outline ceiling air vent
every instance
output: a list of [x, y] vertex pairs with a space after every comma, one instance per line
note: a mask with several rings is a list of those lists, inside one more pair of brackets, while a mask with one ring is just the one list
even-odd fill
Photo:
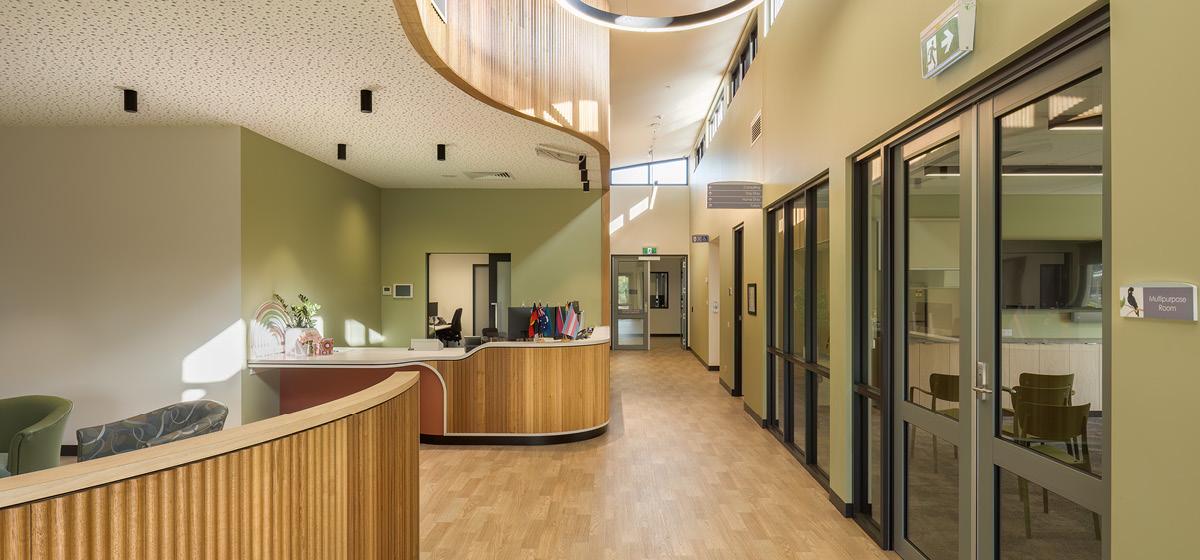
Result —
[[751, 125], [751, 145], [753, 145], [760, 137], [762, 133], [762, 116], [760, 111], [755, 117]]
[[513, 176], [508, 171], [473, 171], [471, 172], [464, 172], [464, 175], [471, 180], [488, 181], [499, 181], [512, 180]]

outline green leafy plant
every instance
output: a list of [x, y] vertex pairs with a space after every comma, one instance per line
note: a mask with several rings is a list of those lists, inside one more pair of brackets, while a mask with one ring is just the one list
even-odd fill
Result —
[[320, 305], [310, 300], [303, 294], [298, 294], [299, 305], [292, 306], [287, 303], [278, 293], [273, 294], [274, 299], [288, 311], [286, 323], [288, 328], [315, 328], [315, 322], [314, 318], [317, 312], [321, 309]]

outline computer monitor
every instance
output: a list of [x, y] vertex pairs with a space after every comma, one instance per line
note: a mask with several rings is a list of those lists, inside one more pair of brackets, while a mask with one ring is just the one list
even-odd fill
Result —
[[427, 302], [427, 317], [438, 317], [438, 302]]

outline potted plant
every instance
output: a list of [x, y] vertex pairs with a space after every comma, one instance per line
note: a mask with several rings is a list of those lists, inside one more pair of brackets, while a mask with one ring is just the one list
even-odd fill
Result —
[[314, 355], [321, 338], [321, 334], [315, 327], [315, 315], [321, 309], [320, 305], [310, 300], [303, 294], [298, 294], [299, 305], [290, 305], [277, 293], [272, 296], [287, 311], [285, 323], [287, 327], [285, 331], [285, 353], [289, 355], [296, 355], [305, 356]]

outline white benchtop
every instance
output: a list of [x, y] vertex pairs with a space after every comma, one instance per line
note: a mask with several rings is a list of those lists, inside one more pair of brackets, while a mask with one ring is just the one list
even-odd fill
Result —
[[472, 349], [469, 353], [463, 348], [447, 348], [435, 351], [415, 351], [402, 348], [375, 347], [335, 348], [334, 354], [314, 356], [286, 356], [281, 354], [251, 359], [247, 365], [251, 370], [289, 368], [335, 368], [382, 367], [427, 361], [437, 361], [460, 360], [486, 348], [551, 348], [608, 344], [610, 340], [609, 326], [597, 326], [589, 339], [572, 341], [534, 342], [530, 341], [520, 342], [503, 341], [486, 343]]

